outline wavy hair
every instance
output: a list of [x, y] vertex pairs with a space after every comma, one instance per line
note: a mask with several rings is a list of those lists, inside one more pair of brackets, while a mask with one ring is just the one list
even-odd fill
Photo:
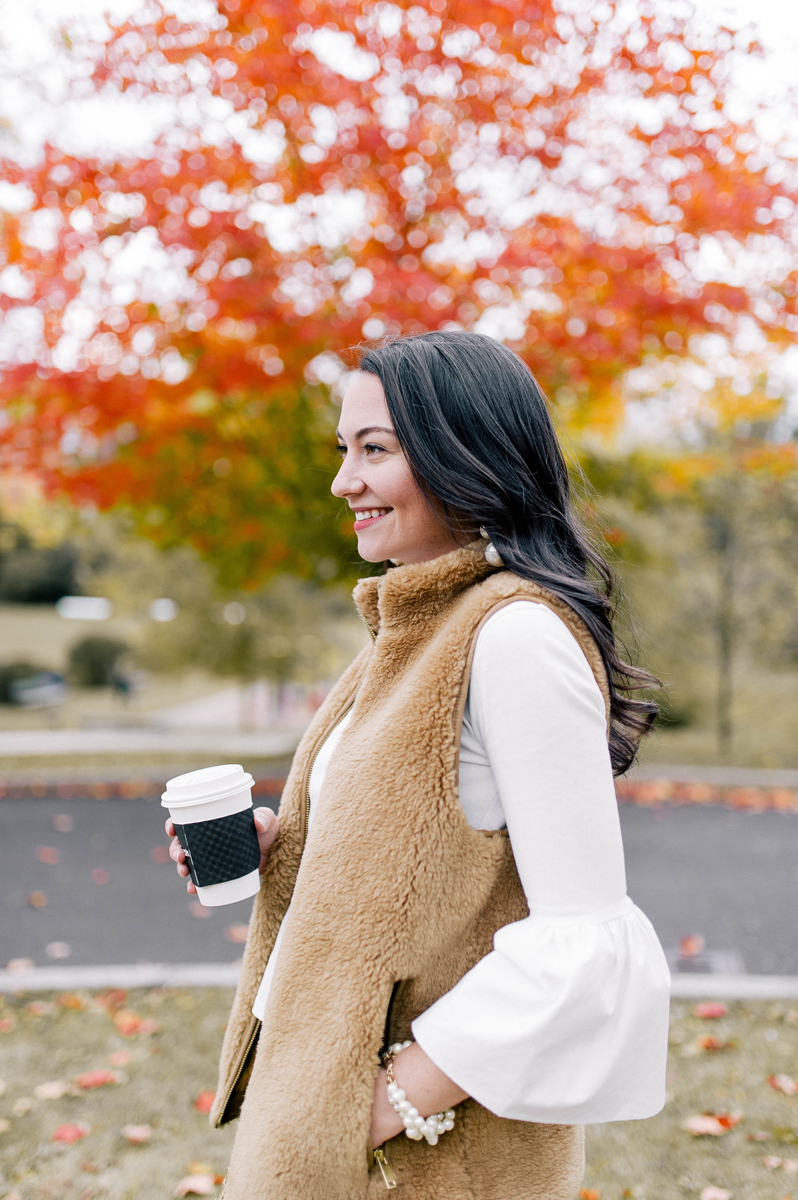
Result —
[[357, 349], [358, 368], [380, 379], [396, 433], [419, 487], [442, 514], [454, 536], [474, 535], [484, 527], [509, 570], [546, 588], [569, 605], [583, 621], [598, 645], [607, 673], [610, 696], [610, 755], [615, 775], [624, 773], [634, 761], [640, 739], [651, 729], [659, 707], [634, 693], [659, 686], [654, 676], [624, 661], [619, 654], [614, 634], [613, 572], [590, 539], [571, 505], [569, 475], [543, 393], [525, 362], [507, 347], [489, 337], [465, 331], [447, 330], [386, 339]]

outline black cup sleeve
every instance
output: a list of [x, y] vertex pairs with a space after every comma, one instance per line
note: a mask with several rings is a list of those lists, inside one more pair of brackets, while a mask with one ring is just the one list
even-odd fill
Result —
[[182, 825], [173, 820], [176, 835], [184, 851], [191, 878], [196, 886], [206, 887], [240, 878], [257, 869], [260, 863], [260, 849], [254, 822], [254, 810], [250, 807], [237, 813], [212, 820]]

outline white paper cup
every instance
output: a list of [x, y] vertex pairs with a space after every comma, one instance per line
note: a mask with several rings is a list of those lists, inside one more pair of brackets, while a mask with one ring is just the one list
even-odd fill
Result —
[[241, 766], [228, 764], [194, 771], [169, 780], [162, 796], [162, 806], [168, 808], [199, 898], [206, 906], [220, 906], [248, 898], [256, 894], [260, 886], [259, 866], [260, 850], [254, 823], [251, 788], [254, 780]]

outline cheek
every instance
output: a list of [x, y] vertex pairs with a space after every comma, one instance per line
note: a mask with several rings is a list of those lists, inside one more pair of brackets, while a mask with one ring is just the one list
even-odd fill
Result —
[[383, 500], [396, 510], [397, 514], [410, 514], [415, 511], [423, 498], [405, 462], [397, 462], [394, 469], [380, 481], [378, 493]]

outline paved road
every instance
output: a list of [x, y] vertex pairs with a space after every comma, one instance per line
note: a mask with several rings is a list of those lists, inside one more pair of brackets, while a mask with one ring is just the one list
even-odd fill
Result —
[[[230, 940], [231, 929], [247, 922], [251, 901], [202, 912], [186, 894], [170, 863], [155, 861], [152, 851], [165, 845], [161, 807], [139, 800], [29, 800], [0, 802], [0, 968], [14, 958], [28, 958], [36, 965], [156, 962], [224, 962], [240, 958], [241, 944]], [[630, 894], [652, 920], [666, 948], [676, 945], [683, 933], [702, 933], [710, 950], [739, 952], [750, 973], [798, 974], [798, 813], [738, 813], [720, 808], [667, 808], [648, 810], [626, 805], [621, 807]], [[66, 833], [53, 826], [55, 818], [70, 817], [73, 828]], [[40, 891], [47, 906], [32, 907], [30, 901]], [[63, 953], [68, 946], [67, 957], [52, 958], [52, 947]]]

